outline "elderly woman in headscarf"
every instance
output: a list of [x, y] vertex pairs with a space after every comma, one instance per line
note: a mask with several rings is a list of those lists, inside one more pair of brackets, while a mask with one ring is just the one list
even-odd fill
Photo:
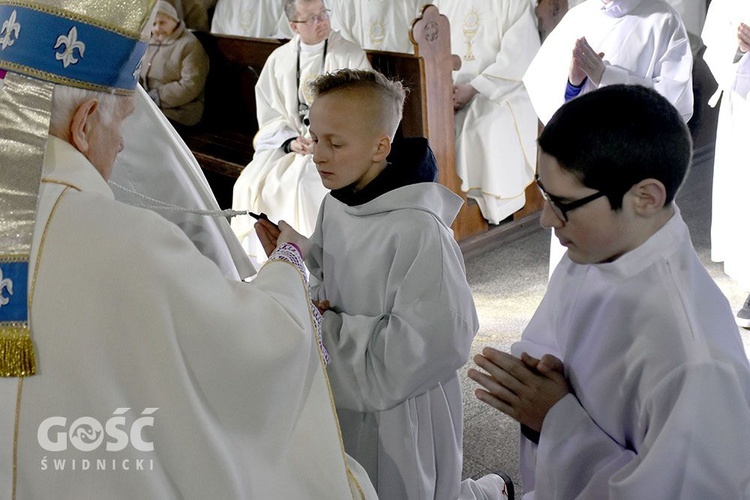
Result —
[[204, 90], [209, 68], [209, 60], [200, 42], [185, 26], [174, 7], [164, 0], [158, 2], [158, 10], [154, 19], [150, 42], [141, 67], [140, 82], [157, 105], [172, 122], [178, 125], [191, 126], [197, 124], [202, 117], [204, 106]]

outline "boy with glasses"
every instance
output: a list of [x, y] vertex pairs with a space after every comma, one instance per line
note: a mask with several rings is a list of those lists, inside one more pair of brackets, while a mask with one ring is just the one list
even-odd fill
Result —
[[550, 279], [549, 289], [519, 342], [512, 347], [512, 355], [487, 347], [474, 360], [485, 372], [472, 369], [468, 375], [483, 386], [475, 396], [522, 423], [521, 468], [524, 491], [531, 498], [748, 498], [750, 487], [750, 367], [727, 301], [697, 258], [687, 228], [673, 201], [691, 160], [691, 137], [677, 110], [655, 91], [638, 86], [615, 85], [586, 94], [564, 105], [552, 118], [539, 139], [538, 183], [547, 198], [540, 223], [551, 228], [568, 251]]

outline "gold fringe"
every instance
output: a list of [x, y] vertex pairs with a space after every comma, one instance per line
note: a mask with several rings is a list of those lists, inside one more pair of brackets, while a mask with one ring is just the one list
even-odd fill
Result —
[[29, 328], [26, 323], [6, 323], [0, 325], [0, 377], [27, 377], [36, 374], [36, 364], [34, 348]]

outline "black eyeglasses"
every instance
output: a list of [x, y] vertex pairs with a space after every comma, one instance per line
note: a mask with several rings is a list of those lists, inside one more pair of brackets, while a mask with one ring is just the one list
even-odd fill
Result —
[[297, 24], [309, 24], [314, 25], [320, 22], [326, 21], [330, 18], [331, 10], [329, 9], [325, 9], [317, 14], [312, 16], [308, 19], [304, 21], [294, 20], [289, 22]]
[[538, 174], [535, 177], [535, 181], [545, 201], [549, 202], [554, 213], [562, 222], [568, 222], [568, 218], [567, 213], [590, 202], [606, 195], [606, 193], [599, 191], [591, 195], [585, 197], [581, 199], [566, 203], [559, 201], [559, 198], [549, 194], [541, 183]]

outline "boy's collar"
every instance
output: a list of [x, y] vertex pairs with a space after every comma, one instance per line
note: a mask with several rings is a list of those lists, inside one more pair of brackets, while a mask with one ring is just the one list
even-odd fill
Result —
[[410, 138], [393, 143], [391, 153], [388, 157], [388, 162], [386, 166], [376, 177], [360, 190], [354, 191], [354, 185], [350, 185], [340, 189], [331, 191], [331, 195], [340, 202], [350, 206], [358, 206], [373, 200], [383, 194], [401, 187], [422, 182], [435, 182], [437, 178], [437, 165], [433, 154], [425, 138]]

